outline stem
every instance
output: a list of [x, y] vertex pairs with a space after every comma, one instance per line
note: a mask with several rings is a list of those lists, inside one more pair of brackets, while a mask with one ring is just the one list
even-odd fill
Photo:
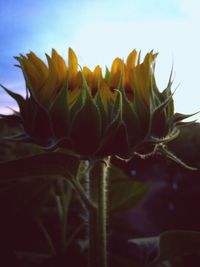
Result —
[[[60, 250], [61, 254], [65, 253], [66, 247], [66, 230], [67, 220], [68, 210], [72, 194], [72, 189], [70, 183], [68, 183], [69, 182], [65, 180], [61, 180], [59, 186], [60, 192], [60, 196], [57, 197], [58, 210], [60, 215], [61, 229], [61, 245]], [[67, 182], [67, 186], [66, 185]]]
[[68, 194], [61, 196], [61, 200], [63, 208], [63, 214], [62, 223], [61, 228], [62, 226], [61, 233], [61, 253], [65, 253], [66, 247], [66, 233], [67, 219], [69, 204], [71, 197], [71, 189], [70, 192], [67, 192]]
[[85, 225], [85, 223], [81, 223], [74, 231], [71, 235], [71, 237], [70, 235], [66, 242], [66, 248], [68, 248], [71, 244], [75, 238], [84, 227]]
[[47, 243], [48, 248], [52, 255], [56, 255], [56, 253], [53, 243], [49, 234], [42, 222], [41, 219], [36, 219], [36, 223], [37, 223], [45, 238]]
[[91, 166], [88, 182], [88, 190], [89, 198], [92, 202], [96, 203], [97, 209], [89, 210], [89, 230], [88, 228], [89, 236], [89, 267], [107, 267], [107, 231], [106, 227], [107, 219], [107, 176], [108, 163], [101, 161], [95, 161]]
[[91, 199], [89, 199], [81, 184], [77, 181], [77, 180], [74, 179], [70, 180], [70, 181], [74, 188], [77, 192], [78, 193], [81, 200], [82, 200], [82, 204], [84, 204], [86, 209], [89, 210], [93, 210], [97, 207], [95, 205]]

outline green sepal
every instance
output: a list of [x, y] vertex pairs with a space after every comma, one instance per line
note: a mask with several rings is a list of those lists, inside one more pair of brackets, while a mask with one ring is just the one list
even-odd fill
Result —
[[95, 99], [95, 103], [99, 111], [101, 118], [101, 135], [103, 135], [105, 130], [107, 127], [109, 120], [109, 114], [107, 113], [103, 103], [100, 95], [99, 91], [98, 89]]
[[23, 121], [23, 125], [26, 133], [32, 138], [34, 139], [36, 143], [42, 146], [47, 146], [51, 144], [54, 138], [52, 126], [49, 115], [48, 111], [44, 108], [31, 97], [27, 99], [26, 98], [26, 103], [23, 114], [21, 113]]
[[130, 147], [132, 148], [142, 140], [141, 133], [140, 123], [137, 115], [134, 108], [132, 107], [130, 102], [127, 98], [125, 92], [122, 81], [120, 81], [119, 86], [119, 90], [121, 93], [122, 94], [121, 99], [122, 105], [121, 103], [122, 115], [122, 119], [126, 126], [127, 130], [128, 139]]
[[25, 103], [25, 99], [20, 95], [11, 91], [2, 85], [0, 83], [0, 87], [1, 87], [14, 99], [17, 103], [19, 107], [20, 111], [24, 112], [23, 111]]
[[[172, 97], [171, 98], [168, 105], [166, 107], [167, 116], [169, 117], [173, 115], [174, 113], [174, 101]], [[171, 89], [170, 88], [166, 88], [162, 93], [162, 95], [163, 101], [169, 97], [174, 95], [171, 93]]]
[[10, 115], [0, 114], [0, 119], [6, 121], [10, 121], [11, 123], [18, 124], [22, 124], [23, 122], [23, 121], [19, 113], [17, 112], [13, 112], [15, 113]]
[[152, 136], [152, 135], [148, 137], [145, 141], [146, 144], [165, 144], [172, 141], [173, 140], [177, 138], [180, 132], [180, 130], [176, 127], [174, 127], [167, 135], [160, 138], [156, 137], [157, 136]]
[[[163, 102], [166, 98], [171, 97], [169, 96], [174, 94], [174, 93], [172, 94], [171, 90], [172, 82], [173, 84], [172, 77], [173, 71], [173, 67], [172, 67], [169, 79], [168, 84], [166, 88], [161, 94], [161, 102]], [[167, 111], [168, 116], [172, 116], [174, 113], [174, 101], [172, 97], [171, 100], [169, 104], [166, 109]]]
[[66, 82], [61, 90], [58, 95], [52, 106], [50, 108], [49, 112], [55, 136], [59, 138], [68, 136], [69, 126], [69, 115], [68, 96], [68, 87], [67, 82]]
[[169, 152], [168, 148], [165, 146], [162, 145], [158, 147], [157, 152], [159, 154], [173, 161], [179, 165], [185, 168], [186, 169], [193, 171], [197, 171], [198, 169], [198, 168], [193, 167], [187, 164], [178, 157], [175, 155], [170, 151]]
[[140, 123], [141, 135], [141, 139], [145, 138], [146, 135], [149, 127], [150, 113], [150, 107], [146, 105], [142, 99], [142, 98], [139, 94], [137, 90], [135, 90], [134, 93], [134, 98], [133, 105], [132, 107], [135, 114], [137, 114], [138, 120]]
[[30, 138], [30, 136], [24, 133], [20, 133], [22, 134], [18, 134], [9, 136], [0, 136], [0, 141], [5, 141], [20, 143], [33, 143], [34, 141], [34, 139]]
[[163, 101], [159, 106], [154, 109], [151, 115], [150, 122], [149, 130], [149, 134], [159, 137], [165, 136], [169, 130], [169, 125], [167, 124], [168, 118], [166, 111], [167, 106], [169, 105], [173, 95], [171, 94], [168, 98]]
[[110, 72], [108, 68], [106, 66], [106, 70], [105, 75], [104, 77], [105, 81], [109, 81], [110, 77]]
[[181, 121], [189, 118], [199, 113], [200, 112], [196, 112], [192, 114], [187, 114], [175, 113], [171, 119], [170, 117], [170, 124], [179, 126], [179, 124], [184, 123], [182, 124], [187, 124], [187, 122], [183, 122]]
[[122, 99], [122, 94], [120, 90], [116, 90], [117, 92], [117, 94], [113, 108], [111, 117], [112, 119], [112, 121], [114, 121], [119, 118], [121, 122], [122, 118], [122, 107], [123, 109], [122, 104], [123, 106]]
[[[119, 127], [122, 122], [122, 96], [121, 92], [117, 91], [118, 92], [113, 108], [111, 112], [111, 121], [108, 125], [101, 139], [101, 142], [96, 153], [98, 155], [106, 155], [106, 156], [111, 154], [111, 150], [109, 150], [110, 145], [113, 141], [113, 138], [115, 138], [115, 136], [119, 129]], [[127, 140], [127, 136], [126, 134], [126, 138]]]
[[38, 103], [37, 103], [33, 97], [31, 97], [24, 99], [22, 96], [11, 91], [1, 85], [4, 90], [13, 98], [15, 99], [18, 104], [20, 111], [21, 112], [17, 114], [17, 116], [19, 116], [20, 121], [23, 125], [25, 132], [30, 138], [28, 138], [28, 140], [32, 139], [37, 143], [40, 145], [48, 145], [52, 140], [53, 134], [50, 120], [48, 112]]
[[82, 87], [78, 96], [74, 103], [70, 108], [69, 118], [70, 120], [70, 125], [72, 121], [78, 112], [80, 111], [84, 104], [85, 100], [85, 91], [83, 87]]
[[83, 104], [81, 108], [74, 116], [71, 123], [70, 136], [70, 137], [73, 141], [74, 147], [75, 147], [75, 151], [83, 155], [91, 155], [97, 150], [101, 134], [101, 119], [99, 111], [89, 91], [89, 89], [86, 85], [82, 85], [86, 88], [83, 88], [85, 95], [85, 99]]
[[106, 131], [104, 137], [102, 138], [102, 142], [97, 152], [96, 153], [97, 156], [103, 157], [111, 155], [117, 155], [122, 158], [126, 159], [130, 157], [130, 147], [128, 142], [127, 129], [125, 123], [122, 121], [115, 120], [114, 122], [110, 124]]

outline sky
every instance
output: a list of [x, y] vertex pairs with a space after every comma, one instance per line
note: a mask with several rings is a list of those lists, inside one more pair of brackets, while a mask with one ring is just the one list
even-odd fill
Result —
[[[199, 82], [200, 70], [199, 64], [200, 60], [200, 35], [199, 31], [200, 19], [199, 15], [200, 9], [200, 1], [196, 0], [77, 0], [70, 1], [65, 0], [0, 0], [0, 83], [12, 90], [18, 92], [24, 92], [25, 85], [20, 69], [14, 66], [17, 63], [14, 56], [32, 51], [45, 60], [45, 53], [50, 54], [53, 47], [67, 60], [68, 47], [72, 47], [78, 57], [80, 66], [88, 65], [91, 69], [96, 65], [106, 66], [110, 67], [114, 58], [120, 57], [124, 60], [135, 47], [143, 55], [152, 50], [159, 53], [156, 63], [156, 78], [158, 86], [161, 92], [166, 87], [172, 66], [174, 71], [173, 78], [174, 78], [173, 89], [178, 88], [174, 96], [176, 112], [185, 113], [192, 113], [200, 110], [200, 86]], [[14, 103], [0, 88], [0, 114], [9, 112], [8, 106], [14, 107]], [[200, 114], [193, 117], [199, 120]]]

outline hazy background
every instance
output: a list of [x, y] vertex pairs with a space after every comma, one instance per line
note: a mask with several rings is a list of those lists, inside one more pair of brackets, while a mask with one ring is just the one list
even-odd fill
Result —
[[[161, 90], [165, 88], [173, 63], [174, 67], [174, 90], [180, 82], [179, 88], [174, 95], [177, 112], [190, 113], [200, 110], [200, 69], [199, 65], [200, 59], [200, 39], [199, 35], [200, 15], [200, 1], [196, 0], [106, 0], [76, 0], [72, 1], [62, 0], [0, 0], [0, 83], [15, 91], [24, 91], [24, 83], [22, 75], [19, 69], [13, 66], [16, 62], [13, 56], [27, 53], [31, 50], [37, 53], [40, 57], [45, 58], [44, 53], [50, 53], [53, 47], [67, 59], [67, 53], [68, 47], [72, 47], [77, 55], [81, 66], [86, 65], [92, 68], [97, 64], [110, 67], [113, 59], [118, 56], [125, 59], [132, 49], [142, 50], [142, 55], [153, 49], [159, 53], [156, 68], [156, 76], [158, 85]], [[13, 103], [0, 88], [0, 112], [8, 112], [7, 106], [13, 106]], [[200, 115], [195, 116], [198, 120]]]

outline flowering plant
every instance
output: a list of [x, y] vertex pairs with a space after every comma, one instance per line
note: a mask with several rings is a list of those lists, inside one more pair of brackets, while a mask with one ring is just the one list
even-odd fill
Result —
[[[22, 131], [19, 135], [2, 137], [1, 140], [7, 140], [17, 142], [26, 142], [38, 145], [45, 153], [13, 162], [0, 164], [0, 169], [5, 179], [16, 177], [19, 178], [41, 176], [56, 177], [60, 182], [60, 177], [64, 178], [64, 182], [68, 182], [77, 191], [84, 206], [88, 211], [89, 267], [107, 267], [107, 190], [107, 184], [110, 174], [110, 159], [115, 156], [125, 160], [131, 159], [135, 154], [144, 157], [158, 153], [163, 154], [188, 168], [191, 168], [167, 150], [166, 143], [177, 137], [179, 130], [179, 126], [185, 124], [182, 120], [190, 116], [174, 113], [173, 95], [171, 91], [172, 82], [171, 77], [165, 90], [161, 93], [157, 87], [154, 73], [155, 69], [155, 60], [157, 56], [153, 51], [149, 52], [142, 62], [140, 54], [135, 49], [130, 53], [125, 63], [121, 58], [115, 58], [109, 71], [108, 67], [104, 76], [100, 66], [96, 66], [92, 72], [88, 67], [79, 68], [77, 57], [70, 47], [68, 55], [68, 66], [60, 55], [53, 48], [51, 56], [46, 55], [48, 66], [32, 52], [24, 56], [15, 57], [18, 61], [26, 82], [27, 93], [25, 98], [20, 95], [9, 90], [3, 86], [7, 93], [17, 101], [20, 110], [15, 112], [11, 115], [2, 115], [0, 118], [20, 123]], [[65, 214], [68, 198], [64, 189], [65, 185], [61, 183], [58, 190], [63, 208], [62, 214], [63, 234], [63, 251], [66, 247], [65, 240], [65, 225], [66, 221]], [[43, 174], [44, 164], [46, 169]], [[53, 193], [57, 192], [54, 187]]]

